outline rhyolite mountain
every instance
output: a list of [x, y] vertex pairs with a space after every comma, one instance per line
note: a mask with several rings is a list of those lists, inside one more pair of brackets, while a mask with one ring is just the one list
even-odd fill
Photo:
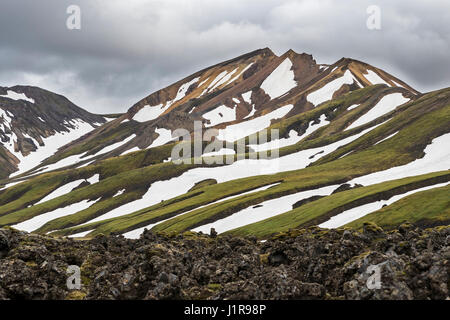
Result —
[[[139, 237], [145, 229], [170, 234], [191, 230], [209, 233], [212, 227], [219, 233], [256, 236], [262, 239], [294, 228], [315, 225], [325, 228], [360, 227], [366, 222], [374, 222], [387, 228], [393, 228], [406, 221], [425, 226], [447, 224], [450, 219], [450, 206], [448, 202], [450, 175], [450, 88], [422, 94], [401, 80], [378, 68], [357, 60], [343, 58], [332, 64], [317, 63], [311, 55], [297, 53], [291, 50], [279, 57], [266, 47], [201, 70], [165, 88], [150, 94], [113, 119], [91, 114], [73, 105], [66, 99], [37, 88], [19, 87], [0, 89], [1, 122], [18, 127], [14, 136], [4, 127], [9, 134], [2, 142], [8, 165], [0, 192], [0, 226], [11, 226], [21, 230], [76, 237], [90, 237], [102, 233], [122, 234], [130, 238]], [[216, 141], [229, 141], [222, 149], [203, 149], [203, 159], [222, 159], [224, 154], [237, 160], [230, 164], [195, 162], [175, 165], [171, 158], [173, 148], [179, 143], [171, 134], [181, 127], [193, 134], [195, 121], [201, 122], [203, 129], [217, 129]], [[60, 146], [34, 164], [25, 157], [38, 151], [39, 136], [49, 139], [57, 132], [69, 131], [75, 121], [89, 125], [90, 129]], [[252, 141], [248, 136], [267, 130], [279, 129], [279, 139], [270, 142]], [[279, 147], [279, 157], [266, 159], [264, 153]], [[13, 113], [15, 105], [23, 109], [24, 122], [18, 122], [19, 113]], [[6, 141], [16, 141], [14, 147], [5, 145]], [[18, 166], [19, 159], [28, 165]], [[42, 117], [55, 113], [52, 119]], [[244, 150], [236, 142], [245, 144]]]
[[8, 88], [0, 86], [0, 178], [8, 177], [11, 173], [31, 169], [47, 157], [51, 155], [60, 147], [81, 136], [106, 122], [104, 117], [92, 114], [78, 107], [62, 96], [36, 87], [26, 86], [16, 86]]

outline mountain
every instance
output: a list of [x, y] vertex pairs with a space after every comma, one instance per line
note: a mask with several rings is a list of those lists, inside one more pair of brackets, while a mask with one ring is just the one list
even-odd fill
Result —
[[[4, 180], [0, 196], [0, 226], [8, 225], [21, 230], [76, 237], [90, 237], [100, 234], [121, 234], [136, 239], [145, 229], [168, 234], [192, 231], [210, 233], [213, 227], [216, 232], [237, 235], [252, 235], [264, 240], [275, 234], [290, 233], [292, 229], [315, 225], [323, 228], [360, 227], [372, 221], [386, 228], [395, 228], [406, 221], [422, 226], [448, 224], [450, 213], [448, 199], [450, 172], [450, 88], [422, 94], [401, 80], [380, 69], [360, 61], [343, 58], [332, 64], [317, 63], [311, 55], [290, 50], [279, 57], [266, 47], [199, 71], [138, 101], [125, 113], [108, 122], [101, 116], [77, 113], [70, 119], [81, 119], [95, 128], [77, 139], [70, 139], [55, 152]], [[216, 138], [202, 136], [200, 142], [179, 143], [172, 134], [182, 129], [193, 138], [209, 129], [216, 129]], [[15, 86], [8, 102], [16, 101], [26, 108], [32, 108], [32, 101], [10, 99], [22, 94], [38, 103], [38, 97]], [[175, 162], [173, 150], [194, 150], [182, 165]], [[267, 131], [270, 139], [255, 141], [252, 136]], [[61, 108], [60, 104], [53, 104], [51, 110]]]
[[17, 175], [33, 168], [54, 153], [61, 147], [70, 142], [79, 138], [90, 131], [106, 122], [104, 117], [92, 114], [78, 107], [62, 96], [36, 87], [24, 86], [15, 86], [10, 88], [0, 86], [0, 178], [8, 177], [10, 174]]

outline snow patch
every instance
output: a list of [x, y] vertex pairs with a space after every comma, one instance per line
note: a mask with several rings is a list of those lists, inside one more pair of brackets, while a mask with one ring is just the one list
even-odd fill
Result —
[[234, 108], [230, 108], [224, 105], [222, 105], [206, 113], [204, 113], [202, 117], [207, 120], [209, 120], [209, 124], [205, 124], [205, 127], [212, 127], [225, 122], [235, 121], [236, 119], [236, 109]]
[[450, 182], [446, 182], [413, 190], [402, 194], [396, 195], [387, 200], [383, 200], [370, 203], [357, 207], [347, 210], [337, 215], [332, 217], [327, 221], [319, 225], [319, 227], [324, 228], [337, 228], [367, 215], [380, 209], [386, 205], [390, 205], [403, 198], [413, 194], [419, 192], [436, 188], [442, 187], [450, 184]]
[[367, 70], [367, 74], [363, 74], [363, 75], [372, 85], [379, 84], [385, 84], [388, 86], [390, 86], [386, 81], [381, 78], [378, 74], [371, 70]]
[[385, 114], [390, 112], [394, 110], [399, 106], [409, 101], [411, 99], [406, 98], [400, 93], [393, 93], [385, 96], [380, 99], [379, 102], [366, 113], [359, 118], [344, 130], [349, 130], [370, 122]]
[[248, 207], [225, 218], [219, 220], [199, 227], [191, 230], [197, 232], [201, 232], [209, 234], [211, 228], [215, 228], [216, 232], [221, 233], [237, 228], [253, 223], [261, 221], [287, 212], [293, 209], [293, 205], [298, 201], [309, 198], [313, 196], [328, 196], [340, 185], [332, 185], [329, 186], [313, 190], [304, 191], [266, 201], [262, 202], [255, 206]]
[[66, 206], [66, 207], [56, 209], [52, 211], [42, 214], [20, 223], [13, 226], [12, 227], [22, 231], [31, 232], [37, 230], [48, 222], [53, 220], [79, 212], [88, 208], [101, 199], [98, 199], [94, 201], [86, 200]]
[[219, 129], [218, 139], [224, 140], [232, 142], [240, 139], [264, 129], [270, 126], [272, 120], [279, 119], [285, 116], [294, 107], [290, 104], [279, 108], [267, 114], [253, 119], [230, 125], [223, 129]]
[[321, 88], [307, 95], [307, 101], [311, 102], [315, 106], [316, 106], [324, 102], [332, 99], [334, 93], [339, 89], [345, 84], [352, 84], [355, 80], [357, 83], [357, 80], [352, 73], [348, 70], [346, 70], [343, 76], [332, 81], [328, 83]]
[[294, 79], [295, 75], [292, 69], [293, 65], [290, 59], [286, 58], [263, 82], [260, 87], [269, 95], [271, 99], [276, 98], [286, 93], [293, 88], [298, 85]]
[[10, 90], [7, 90], [7, 94], [5, 95], [0, 95], [0, 97], [8, 98], [14, 100], [24, 100], [34, 104], [35, 102], [35, 100], [26, 96], [24, 93], [18, 93], [14, 91]]

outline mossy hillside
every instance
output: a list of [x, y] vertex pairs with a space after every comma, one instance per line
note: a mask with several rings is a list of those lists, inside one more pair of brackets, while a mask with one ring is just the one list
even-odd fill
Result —
[[277, 232], [285, 232], [292, 228], [302, 227], [323, 222], [332, 216], [349, 209], [368, 203], [390, 197], [396, 194], [400, 194], [428, 184], [450, 180], [450, 173], [447, 171], [440, 172], [390, 181], [374, 185], [343, 191], [309, 203], [287, 212], [259, 222], [251, 224], [230, 231], [225, 234], [240, 235], [253, 235], [261, 238], [265, 238]]
[[168, 179], [172, 177], [177, 176], [188, 169], [193, 167], [193, 165], [175, 165], [171, 163], [163, 163], [152, 166], [136, 169], [113, 176], [102, 180], [98, 183], [74, 190], [70, 193], [37, 205], [19, 210], [0, 217], [0, 225], [13, 224], [26, 220], [38, 215], [88, 199], [93, 200], [101, 198], [107, 194], [112, 195], [123, 188], [128, 191], [143, 188], [147, 189], [152, 182], [162, 180]]
[[186, 211], [194, 209], [200, 206], [203, 206], [218, 200], [255, 189], [262, 185], [272, 184], [273, 180], [269, 177], [266, 179], [260, 177], [259, 179], [254, 178], [253, 181], [248, 181], [245, 185], [237, 180], [219, 184], [207, 186], [187, 193], [180, 196], [123, 216], [102, 221], [82, 226], [78, 226], [68, 229], [55, 232], [56, 235], [76, 233], [89, 230], [96, 228], [92, 235], [100, 233], [120, 232], [124, 232], [166, 219]]
[[[446, 128], [443, 124], [447, 123], [448, 111], [448, 107], [427, 114], [409, 126], [403, 129], [401, 133], [392, 138], [393, 142], [390, 144], [383, 143], [372, 147], [359, 153], [359, 156], [350, 155], [342, 159], [296, 171], [271, 175], [272, 181], [283, 180], [286, 182], [295, 181], [298, 183], [291, 186], [292, 193], [304, 186], [308, 176], [312, 179], [311, 187], [321, 185], [336, 183], [340, 183], [358, 176], [380, 170], [387, 169], [394, 165], [401, 165], [416, 159], [408, 153], [417, 149], [410, 147], [416, 145], [411, 141], [420, 141], [420, 139], [430, 140], [430, 134], [432, 133], [436, 135]], [[405, 139], [405, 143], [396, 143], [394, 139], [400, 139], [411, 136], [411, 134], [416, 135], [415, 140]], [[185, 223], [181, 223], [181, 229], [191, 226]], [[387, 123], [373, 130], [381, 131]], [[239, 181], [245, 185], [247, 179], [243, 179]], [[194, 219], [193, 226], [201, 222]], [[258, 199], [262, 201], [267, 198], [265, 196]], [[179, 220], [186, 217], [181, 216], [176, 219]], [[360, 139], [365, 139], [366, 135], [359, 138]], [[231, 214], [233, 210], [226, 210]], [[417, 128], [422, 128], [422, 130], [417, 130]], [[392, 122], [397, 121], [393, 118]], [[116, 225], [113, 229], [117, 229]]]
[[436, 188], [416, 193], [401, 199], [390, 205], [352, 222], [346, 225], [349, 227], [358, 229], [363, 227], [364, 223], [371, 222], [376, 224], [385, 229], [390, 229], [403, 223], [408, 222], [416, 224], [433, 224], [439, 221], [443, 223], [450, 220], [450, 185]]
[[[400, 150], [388, 150], [384, 145], [392, 139], [381, 144], [368, 149], [379, 148], [377, 152], [366, 153], [364, 157], [352, 157], [351, 155], [333, 162], [332, 166], [320, 166], [318, 171], [308, 168], [306, 175], [313, 174], [317, 177], [317, 183], [322, 178], [329, 183], [339, 181], [344, 181], [351, 177], [360, 175], [390, 167], [394, 164], [399, 165], [406, 163], [414, 159], [412, 151], [417, 151], [417, 147], [411, 141], [407, 141], [401, 146], [395, 144], [394, 149]], [[134, 159], [140, 159], [132, 166], [142, 164], [143, 162], [139, 155], [150, 152], [154, 149], [149, 150], [141, 151], [122, 157], [118, 157], [106, 160], [99, 163], [79, 170], [103, 171], [101, 175], [112, 175], [121, 170], [126, 171], [123, 167], [127, 167], [129, 163], [134, 161], [126, 161], [127, 158]], [[423, 127], [427, 128], [433, 128], [437, 130], [432, 134], [437, 135], [446, 128], [444, 124], [448, 123], [448, 108], [442, 108], [428, 114], [428, 123], [410, 124], [411, 127], [415, 127], [412, 132], [416, 131], [422, 140], [431, 140], [425, 136], [430, 133], [429, 131], [423, 132]], [[303, 182], [304, 173], [301, 169], [302, 174], [298, 174], [298, 171], [276, 174], [271, 177], [272, 181], [278, 181], [284, 178], [287, 182], [292, 181]], [[372, 131], [382, 131], [386, 125], [396, 122], [395, 118]], [[190, 167], [185, 167], [178, 171], [179, 175]], [[441, 101], [446, 99], [447, 94], [442, 94]], [[364, 140], [370, 133], [356, 140]], [[298, 189], [303, 186], [300, 184], [292, 187]], [[321, 173], [322, 169], [326, 172], [325, 176]], [[161, 173], [160, 177], [162, 180], [165, 175]], [[393, 139], [399, 138], [399, 132]], [[429, 95], [439, 96], [439, 94], [434, 93]], [[168, 151], [170, 146], [163, 146]], [[242, 190], [244, 188], [239, 188], [234, 191]], [[384, 151], [389, 151], [389, 154], [385, 154]], [[20, 186], [20, 185], [10, 188], [13, 189]], [[416, 129], [421, 127], [421, 131]], [[116, 169], [112, 164], [116, 164]], [[245, 179], [240, 182], [245, 183]], [[424, 99], [418, 99], [419, 102]], [[320, 139], [329, 139], [329, 137]], [[149, 159], [155, 159], [150, 156]], [[91, 212], [95, 216], [95, 212]]]

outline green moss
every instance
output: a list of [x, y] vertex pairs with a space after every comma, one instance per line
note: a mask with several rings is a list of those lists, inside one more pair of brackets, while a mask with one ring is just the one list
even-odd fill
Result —
[[69, 292], [69, 293], [65, 298], [65, 300], [84, 300], [87, 294], [86, 292], [77, 290], [76, 290]]

